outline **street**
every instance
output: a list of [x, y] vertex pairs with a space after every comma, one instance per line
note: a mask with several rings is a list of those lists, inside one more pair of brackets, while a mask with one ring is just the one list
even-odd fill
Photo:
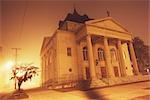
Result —
[[[150, 100], [150, 80], [148, 83], [148, 81], [146, 82], [135, 83], [129, 84], [116, 86], [110, 87], [101, 88], [88, 90], [87, 91], [73, 90], [71, 91], [66, 89], [54, 90], [34, 90], [26, 91], [29, 96], [29, 98], [22, 100]], [[2, 98], [2, 100], [6, 100], [7, 98], [7, 96], [6, 96]]]

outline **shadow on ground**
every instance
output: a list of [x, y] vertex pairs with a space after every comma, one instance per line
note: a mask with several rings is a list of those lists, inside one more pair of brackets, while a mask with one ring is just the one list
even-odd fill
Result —
[[146, 96], [141, 96], [131, 99], [132, 100], [150, 100], [150, 95], [144, 95]]
[[89, 90], [91, 91], [86, 91], [84, 92], [88, 99], [101, 100], [107, 100], [104, 95], [101, 94], [94, 90]]
[[79, 81], [77, 86], [74, 88], [75, 87], [68, 88], [64, 88], [58, 89], [55, 91], [63, 92], [67, 92], [79, 90], [83, 92], [87, 98], [87, 100], [109, 100], [105, 98], [107, 97], [104, 95], [101, 94], [103, 93], [97, 92], [95, 88], [90, 88], [91, 82], [90, 84], [90, 80], [82, 80], [80, 81]]
[[82, 90], [89, 100], [90, 99], [103, 100], [107, 100], [104, 94], [103, 96], [102, 93], [98, 92], [93, 88], [91, 88], [91, 80], [81, 80], [80, 82], [79, 80], [78, 89]]

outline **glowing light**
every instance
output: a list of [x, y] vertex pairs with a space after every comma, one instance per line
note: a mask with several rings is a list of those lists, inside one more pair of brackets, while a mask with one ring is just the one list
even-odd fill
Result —
[[5, 65], [6, 70], [7, 69], [11, 69], [14, 65], [14, 62], [10, 61], [8, 61]]

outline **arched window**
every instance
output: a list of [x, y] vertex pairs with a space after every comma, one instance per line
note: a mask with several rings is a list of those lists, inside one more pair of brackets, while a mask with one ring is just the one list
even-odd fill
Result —
[[104, 54], [104, 50], [100, 48], [98, 48], [97, 51], [98, 55], [98, 59], [101, 61], [104, 61], [105, 59]]
[[87, 47], [83, 47], [83, 58], [84, 60], [88, 60], [88, 52]]
[[112, 62], [113, 61], [117, 61], [117, 57], [115, 49], [111, 49], [110, 51], [111, 57]]

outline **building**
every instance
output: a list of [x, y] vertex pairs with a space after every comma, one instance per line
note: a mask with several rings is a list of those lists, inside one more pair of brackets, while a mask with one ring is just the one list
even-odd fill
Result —
[[129, 79], [129, 76], [137, 76], [140, 74], [139, 71], [134, 50], [132, 43], [132, 34], [114, 19], [108, 15], [108, 17], [101, 19], [91, 19], [86, 15], [81, 15], [74, 9], [73, 14], [69, 13], [64, 20], [59, 22], [59, 27], [51, 37], [46, 37], [44, 38], [41, 50], [42, 72], [42, 86], [53, 86], [62, 85], [73, 82], [77, 83], [83, 80], [90, 81], [90, 86], [103, 86], [117, 84], [121, 84], [126, 81], [127, 83], [132, 81], [136, 78]]

